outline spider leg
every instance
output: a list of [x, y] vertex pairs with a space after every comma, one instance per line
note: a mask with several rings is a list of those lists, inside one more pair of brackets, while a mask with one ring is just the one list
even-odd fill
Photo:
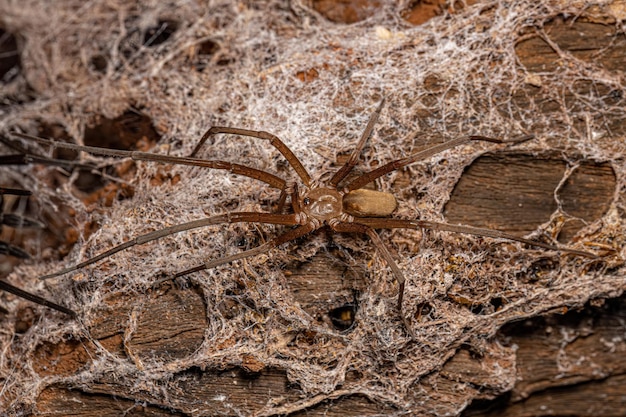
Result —
[[397, 305], [402, 321], [407, 331], [412, 338], [415, 339], [415, 335], [411, 328], [410, 324], [403, 313], [402, 305], [405, 286], [405, 278], [402, 272], [396, 263], [393, 256], [387, 248], [374, 229], [363, 224], [340, 222], [330, 226], [337, 232], [359, 233], [366, 234], [373, 243], [380, 255], [384, 258], [386, 263], [390, 267], [395, 278], [399, 285], [399, 289]]
[[28, 164], [26, 156], [21, 154], [17, 154], [13, 155], [4, 155], [0, 156], [0, 165], [23, 165]]
[[44, 224], [36, 220], [16, 214], [6, 213], [8, 214], [0, 214], [0, 223], [15, 228], [44, 228], [45, 226]]
[[190, 155], [190, 157], [194, 157], [210, 136], [222, 133], [240, 135], [269, 141], [271, 145], [279, 151], [285, 158], [301, 179], [305, 185], [310, 186], [311, 178], [307, 171], [300, 161], [291, 150], [280, 138], [270, 133], [263, 131], [256, 131], [238, 128], [213, 126], [203, 135], [200, 141]]
[[141, 161], [147, 161], [170, 164], [186, 165], [225, 170], [229, 171], [235, 174], [241, 175], [264, 182], [271, 186], [283, 190], [286, 184], [285, 180], [267, 172], [235, 163], [217, 160], [209, 160], [194, 158], [180, 157], [176, 157], [145, 152], [120, 150], [96, 147], [76, 145], [19, 133], [12, 133], [13, 135], [45, 145], [55, 148], [67, 149], [101, 155], [116, 157], [125, 157]]
[[[4, 280], [0, 280], [0, 289], [14, 294], [20, 297], [41, 305], [45, 306], [67, 314], [73, 317], [76, 317], [76, 313], [69, 309], [46, 299], [23, 290], [10, 284]], [[28, 259], [30, 258], [29, 254], [18, 247], [14, 246], [0, 240], [0, 254], [7, 255], [23, 259]]]
[[28, 196], [32, 195], [32, 192], [27, 190], [17, 189], [8, 188], [0, 187], [0, 200], [2, 197], [2, 195], [9, 195], [24, 196]]
[[371, 116], [365, 129], [357, 145], [354, 149], [349, 159], [333, 176], [329, 181], [329, 185], [335, 187], [348, 175], [357, 163], [359, 159], [362, 150], [370, 136], [375, 124], [378, 119], [386, 99], [383, 98], [375, 111]]
[[0, 241], [0, 254], [7, 255], [22, 259], [27, 259], [30, 257], [29, 254], [20, 248], [3, 241]]
[[[27, 190], [0, 187], [0, 230], [1, 230], [3, 224], [15, 228], [42, 228], [46, 226], [39, 221], [16, 214], [8, 213], [2, 213], [2, 207], [4, 203], [3, 195], [29, 196], [33, 193]], [[0, 241], [0, 254], [7, 255], [23, 259], [27, 259], [30, 257], [27, 252], [18, 247], [3, 241]]]
[[265, 253], [272, 249], [277, 247], [283, 244], [296, 239], [314, 231], [318, 227], [313, 224], [308, 223], [291, 229], [259, 246], [236, 254], [209, 261], [197, 266], [177, 273], [169, 279], [173, 279], [196, 272], [213, 268], [223, 264]]
[[44, 156], [38, 155], [30, 151], [16, 142], [8, 139], [0, 135], [0, 142], [19, 153], [20, 154], [8, 155], [4, 155], [0, 156], [0, 165], [26, 165], [34, 163], [38, 163], [46, 165], [59, 166], [66, 169], [77, 168], [89, 169], [93, 171], [96, 167], [87, 164], [83, 164], [72, 161], [51, 158]]
[[284, 208], [285, 206], [286, 200], [288, 193], [285, 189], [283, 189], [280, 194], [279, 199], [277, 203], [275, 211], [273, 208], [272, 211], [274, 213], [283, 213]]
[[3, 280], [0, 280], [0, 289], [14, 294], [20, 297], [41, 305], [51, 308], [69, 315], [72, 317], [76, 317], [77, 315], [74, 311], [60, 305], [38, 296], [23, 290], [10, 284]]
[[1, 212], [4, 201], [3, 195], [28, 196], [32, 194], [30, 191], [20, 189], [16, 189], [0, 187], [0, 228], [5, 225], [15, 228], [43, 228], [45, 225], [36, 220], [15, 214]]
[[535, 138], [531, 135], [527, 135], [507, 140], [486, 137], [482, 136], [469, 136], [456, 139], [437, 145], [417, 153], [411, 155], [407, 157], [392, 161], [358, 177], [349, 183], [346, 187], [347, 190], [352, 191], [361, 188], [365, 185], [386, 174], [412, 164], [441, 152], [472, 141], [485, 141], [502, 144], [509, 143], [520, 143]]
[[287, 215], [280, 214], [249, 212], [233, 212], [209, 217], [172, 226], [141, 235], [114, 247], [96, 256], [86, 260], [80, 263], [50, 274], [39, 277], [41, 279], [47, 279], [59, 276], [82, 268], [95, 263], [125, 249], [159, 239], [163, 237], [189, 230], [219, 224], [243, 222], [263, 223], [287, 225], [297, 225], [296, 214]]
[[[27, 190], [0, 187], [0, 229], [3, 224], [13, 227], [26, 228], [39, 228], [45, 226], [38, 221], [13, 214], [6, 214], [2, 213], [3, 199], [3, 195], [29, 196], [33, 193]], [[51, 308], [67, 314], [73, 317], [77, 316], [75, 312], [64, 307], [14, 286], [3, 280], [0, 280], [0, 289], [14, 294], [20, 297]], [[31, 258], [29, 254], [20, 248], [0, 240], [0, 254], [11, 256], [22, 259], [26, 259]]]
[[293, 185], [291, 189], [291, 202], [293, 210], [295, 214], [299, 214], [301, 212], [302, 208], [300, 205], [299, 192], [297, 183], [293, 183]]
[[277, 213], [282, 213], [284, 212], [287, 196], [290, 196], [291, 200], [291, 204], [294, 209], [294, 213], [299, 213], [300, 211], [298, 197], [299, 196], [297, 183], [289, 181], [284, 189], [281, 191], [277, 205], [275, 210], [272, 210], [272, 212]]
[[561, 247], [520, 237], [512, 234], [492, 229], [450, 224], [421, 220], [409, 220], [382, 218], [358, 218], [357, 222], [375, 229], [382, 228], [398, 228], [415, 229], [424, 228], [434, 230], [469, 234], [477, 236], [511, 240], [526, 244], [528, 245], [590, 258], [598, 258], [598, 256], [589, 252], [573, 249]]
[[[29, 219], [28, 220], [20, 216], [9, 214], [4, 214], [0, 212], [0, 231], [3, 223], [12, 227], [29, 227], [38, 227], [43, 224]], [[7, 255], [22, 259], [27, 259], [31, 256], [21, 248], [0, 240], [0, 254]], [[2, 201], [0, 197], [0, 210], [2, 206]]]

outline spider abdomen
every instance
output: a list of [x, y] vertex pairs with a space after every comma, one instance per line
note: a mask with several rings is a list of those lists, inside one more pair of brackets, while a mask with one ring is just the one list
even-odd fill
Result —
[[366, 189], [358, 189], [349, 192], [343, 196], [343, 208], [344, 212], [357, 217], [385, 217], [391, 215], [397, 207], [397, 201], [394, 196], [390, 193]]

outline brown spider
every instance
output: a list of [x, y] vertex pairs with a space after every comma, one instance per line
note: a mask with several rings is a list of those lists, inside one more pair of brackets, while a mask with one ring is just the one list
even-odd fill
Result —
[[[179, 277], [241, 259], [265, 253], [272, 249], [308, 234], [325, 226], [336, 232], [360, 233], [367, 235], [390, 268], [399, 285], [398, 308], [407, 330], [412, 334], [411, 329], [402, 312], [402, 304], [405, 282], [404, 275], [375, 229], [388, 229], [399, 228], [416, 229], [425, 228], [434, 230], [455, 232], [493, 238], [506, 239], [552, 250], [557, 250], [581, 256], [596, 257], [590, 253], [534, 241], [495, 230], [421, 220], [409, 220], [389, 218], [398, 205], [393, 194], [361, 188], [378, 178], [443, 151], [473, 141], [486, 141], [496, 143], [518, 143], [533, 139], [531, 135], [509, 140], [494, 139], [482, 136], [469, 136], [453, 140], [388, 163], [349, 181], [344, 181], [356, 164], [383, 107], [384, 99], [370, 118], [366, 128], [348, 161], [329, 178], [325, 176], [313, 179], [300, 161], [286, 145], [276, 136], [267, 132], [225, 127], [211, 127], [203, 136], [190, 157], [175, 157], [142, 152], [117, 150], [68, 144], [17, 133], [14, 135], [56, 148], [63, 148], [109, 156], [128, 157], [135, 160], [187, 165], [227, 170], [235, 174], [259, 180], [281, 191], [277, 212], [272, 213], [260, 212], [230, 212], [181, 224], [144, 234], [78, 264], [40, 278], [45, 279], [59, 276], [97, 262], [127, 248], [152, 241], [171, 234], [211, 225], [242, 222], [262, 223], [291, 226], [288, 230], [259, 246], [236, 254], [212, 260], [177, 273], [167, 279]], [[209, 137], [220, 133], [240, 135], [267, 141], [282, 154], [301, 180], [303, 187], [288, 185], [287, 181], [268, 172], [239, 164], [218, 160], [205, 160], [194, 157]], [[285, 213], [283, 209], [289, 195], [292, 213]]]

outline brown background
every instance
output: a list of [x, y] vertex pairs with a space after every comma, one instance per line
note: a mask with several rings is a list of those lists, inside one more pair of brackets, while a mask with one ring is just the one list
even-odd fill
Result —
[[[549, 141], [541, 152], [499, 148], [470, 161], [455, 185], [443, 212], [447, 222], [497, 229], [524, 235], [547, 223], [554, 239], [566, 245], [596, 241], [588, 247], [606, 257], [586, 268], [617, 279], [614, 291], [585, 301], [529, 303], [528, 312], [517, 320], [508, 317], [488, 339], [478, 330], [450, 348], [439, 365], [409, 382], [400, 381], [378, 397], [366, 395], [368, 382], [358, 369], [345, 369], [342, 382], [329, 391], [309, 391], [305, 381], [294, 379], [290, 369], [266, 363], [265, 339], [258, 340], [259, 351], [240, 352], [237, 358], [225, 358], [221, 367], [205, 359], [194, 359], [215, 323], [207, 311], [206, 290], [193, 282], [182, 287], [169, 283], [139, 291], [117, 291], [114, 279], [107, 283], [112, 289], [98, 309], [86, 311], [84, 323], [64, 330], [64, 317], [57, 315], [57, 324], [38, 329], [40, 315], [58, 314], [12, 299], [11, 311], [3, 316], [3, 327], [16, 336], [3, 349], [4, 371], [20, 362], [29, 363], [23, 386], [36, 386], [36, 396], [21, 396], [15, 374], [1, 375], [8, 389], [0, 398], [7, 412], [14, 415], [226, 415], [371, 415], [439, 414], [461, 411], [463, 415], [535, 416], [540, 415], [622, 415], [626, 381], [624, 329], [626, 302], [623, 296], [623, 239], [617, 227], [612, 239], [593, 231], [577, 235], [584, 226], [600, 221], [611, 209], [623, 225], [623, 153], [617, 152], [615, 159], [601, 159]], [[544, 74], [528, 81], [524, 90], [512, 91], [510, 101], [521, 108], [530, 107], [547, 117], [575, 105], [592, 92], [603, 99], [607, 109], [624, 107], [623, 69], [626, 65], [624, 35], [616, 30], [615, 9], [590, 8], [574, 18], [549, 11], [539, 30], [519, 33], [514, 53], [527, 74]], [[345, 354], [351, 335], [367, 329], [371, 320], [359, 306], [372, 290], [374, 254], [359, 252], [368, 243], [320, 233], [328, 247], [309, 256], [294, 256], [281, 264], [290, 296], [329, 336], [315, 328], [309, 331], [285, 326], [276, 337], [294, 349], [319, 350], [321, 355]], [[84, 144], [150, 150], [159, 139], [150, 117], [124, 112], [104, 118], [84, 133]], [[511, 306], [505, 289], [486, 278], [452, 284], [445, 300], [467, 316], [488, 315]], [[80, 172], [71, 185], [81, 190], [82, 203], [93, 212], [134, 197], [138, 191], [130, 185], [107, 181], [106, 177]], [[34, 236], [53, 248], [52, 258], [62, 259], [71, 249], [79, 234], [86, 237], [99, 225], [80, 219], [82, 231], [68, 230], [63, 217], [80, 216], [63, 205], [60, 215], [48, 212], [49, 234]], [[270, 314], [246, 293], [260, 270], [240, 262], [246, 274], [215, 307], [226, 318]], [[384, 2], [341, 2], [319, 1], [306, 5], [328, 21], [338, 25], [358, 22], [376, 14]], [[605, 77], [613, 76], [614, 85], [582, 79], [559, 94], [557, 101], [542, 80], [555, 76], [571, 61], [594, 68]], [[397, 13], [409, 25], [427, 24], [431, 18], [467, 13], [481, 4], [440, 5], [436, 2], [414, 2]], [[518, 278], [526, 284], [549, 287], [562, 260], [537, 252]], [[598, 110], [610, 134], [601, 139], [623, 152], [626, 120], [621, 113]], [[404, 170], [390, 184], [396, 195], [421, 192], [411, 170]], [[437, 299], [409, 308], [418, 327], [437, 310]], [[353, 327], [344, 332], [331, 319], [339, 307], [356, 312]], [[402, 257], [416, 245], [408, 233], [387, 234]], [[208, 65], [229, 65], [225, 46], [206, 42], [202, 46], [207, 57], [224, 53]], [[110, 167], [106, 174], [132, 180], [136, 168], [128, 162]], [[151, 186], [176, 185], [180, 178], [164, 169], [151, 178]], [[245, 229], [233, 231], [242, 246], [256, 245], [264, 237]], [[291, 72], [305, 83], [315, 79], [327, 69], [315, 65], [308, 70]], [[54, 188], [68, 181], [65, 176], [47, 177], [21, 185], [44, 184]], [[434, 95], [447, 87], [444, 80], [427, 78], [424, 89]], [[41, 136], [63, 139], [63, 130], [49, 124], [38, 128]], [[74, 277], [76, 300], [89, 293], [89, 283]], [[106, 350], [119, 359], [119, 363], [93, 367]], [[225, 351], [239, 343], [242, 333], [221, 340]], [[446, 268], [462, 268], [461, 261], [450, 254]], [[166, 363], [153, 375], [144, 371], [154, 363]], [[175, 32], [178, 23], [170, 21], [160, 33]], [[585, 120], [575, 119], [571, 124], [584, 131]], [[81, 376], [85, 369], [97, 370], [86, 380]], [[14, 44], [19, 54], [28, 43]], [[429, 345], [418, 348], [428, 358]], [[91, 65], [107, 65], [92, 57]], [[36, 166], [27, 175], [38, 176]], [[339, 154], [339, 164], [348, 154]], [[555, 215], [560, 201], [562, 213]], [[412, 354], [410, 349], [395, 354]], [[12, 34], [20, 38], [19, 27]], [[30, 236], [22, 235], [27, 246]], [[20, 107], [17, 99], [9, 104]]]

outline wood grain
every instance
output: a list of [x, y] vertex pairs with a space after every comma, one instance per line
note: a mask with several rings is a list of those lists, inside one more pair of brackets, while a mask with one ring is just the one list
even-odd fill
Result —
[[[411, 387], [416, 397], [426, 392], [431, 400], [455, 395], [470, 405], [465, 415], [537, 416], [542, 415], [623, 415], [625, 377], [623, 323], [626, 318], [626, 298], [622, 298], [564, 315], [554, 314], [505, 327], [497, 337], [503, 347], [494, 358], [463, 346], [446, 362], [440, 372], [424, 376]], [[51, 416], [126, 415], [172, 416], [261, 414], [268, 405], [280, 404], [285, 413], [304, 407], [292, 415], [305, 416], [383, 415], [404, 412], [386, 404], [374, 402], [365, 397], [341, 392], [307, 408], [299, 403], [309, 395], [302, 387], [289, 382], [287, 370], [267, 366], [252, 354], [235, 367], [231, 362], [218, 369], [190, 367], [147, 388], [129, 377], [120, 378], [113, 372], [100, 374], [97, 379], [72, 385], [52, 384], [40, 390], [34, 414]], [[444, 213], [449, 222], [500, 229], [518, 234], [527, 234], [554, 220], [555, 238], [568, 243], [582, 226], [603, 216], [615, 195], [616, 175], [610, 163], [571, 156], [565, 159], [560, 152], [542, 155], [509, 152], [484, 155], [468, 166], [452, 193]], [[84, 339], [41, 344], [35, 348], [35, 372], [42, 377], [75, 375], [91, 366], [99, 349], [105, 349], [109, 358], [131, 359], [140, 374], [146, 361], [183, 362], [202, 347], [208, 326], [207, 309], [202, 292], [197, 288], [165, 284], [142, 294], [124, 294], [106, 300], [107, 310], [101, 311]], [[596, 62], [608, 71], [622, 71], [626, 65], [624, 36], [614, 36], [613, 26], [556, 19], [517, 45], [519, 60], [527, 71], [558, 73], [561, 57], [542, 35], [579, 60]], [[346, 330], [334, 328], [328, 312], [354, 301], [369, 284], [367, 269], [319, 252], [308, 261], [286, 264], [285, 277], [294, 299], [318, 324], [339, 335]], [[547, 116], [562, 109], [543, 88], [530, 86], [514, 96], [515, 106], [533, 106]], [[606, 140], [621, 140], [626, 132], [626, 121], [609, 117], [606, 123], [615, 136]], [[499, 386], [498, 371], [518, 375], [517, 383], [505, 396], [497, 396], [508, 387]], [[607, 86], [594, 86], [608, 105], [623, 104], [623, 98], [612, 94]], [[572, 90], [581, 94], [590, 91], [590, 84], [582, 83]], [[573, 159], [580, 165], [565, 179]], [[225, 310], [237, 307], [225, 303], [219, 307]], [[574, 127], [584, 129], [583, 121], [577, 120]], [[555, 216], [560, 202], [562, 215]], [[573, 335], [565, 341], [564, 334]]]

